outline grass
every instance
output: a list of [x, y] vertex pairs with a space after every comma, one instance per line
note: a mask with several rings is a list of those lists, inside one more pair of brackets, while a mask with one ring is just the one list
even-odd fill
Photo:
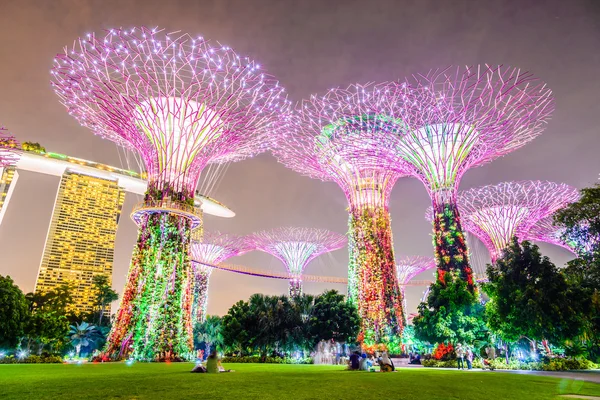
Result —
[[336, 366], [254, 364], [227, 364], [225, 368], [233, 368], [237, 372], [225, 374], [189, 374], [193, 365], [188, 363], [156, 364], [137, 363], [131, 366], [119, 363], [105, 364], [67, 365], [0, 365], [0, 399], [79, 399], [97, 398], [108, 399], [266, 399], [298, 400], [303, 399], [447, 399], [514, 399], [553, 399], [562, 394], [572, 394], [600, 396], [600, 385], [579, 381], [538, 376], [488, 372], [439, 370], [420, 368], [401, 369], [398, 373], [377, 373], [344, 371], [342, 367]]

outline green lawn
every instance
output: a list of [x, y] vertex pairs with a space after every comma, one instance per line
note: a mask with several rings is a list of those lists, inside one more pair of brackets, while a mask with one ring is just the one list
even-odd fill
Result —
[[115, 398], [128, 399], [273, 399], [297, 400], [302, 399], [456, 399], [515, 399], [553, 399], [560, 394], [579, 394], [600, 396], [600, 385], [565, 379], [491, 372], [468, 372], [426, 369], [402, 369], [396, 373], [376, 373], [345, 371], [342, 367], [302, 365], [242, 364], [229, 364], [225, 367], [236, 369], [235, 373], [210, 375], [189, 373], [193, 365], [188, 363], [158, 364], [137, 363], [131, 366], [119, 363], [108, 364], [66, 365], [0, 365], [0, 399], [75, 399], [94, 398], [111, 399]]

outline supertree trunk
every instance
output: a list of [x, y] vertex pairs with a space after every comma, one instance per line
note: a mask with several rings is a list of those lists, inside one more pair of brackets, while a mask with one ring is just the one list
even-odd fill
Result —
[[208, 294], [210, 272], [199, 266], [195, 272], [194, 287], [194, 298], [193, 315], [192, 320], [196, 323], [203, 323], [207, 316]]
[[349, 302], [353, 304], [358, 308], [358, 284], [356, 272], [357, 265], [356, 262], [357, 258], [356, 249], [356, 244], [354, 240], [355, 235], [352, 228], [354, 224], [353, 223], [353, 217], [350, 213], [348, 224], [349, 228], [348, 237], [348, 251], [349, 255], [348, 276], [347, 297]]
[[361, 335], [363, 342], [372, 343], [386, 342], [391, 334], [398, 334], [402, 332], [404, 318], [403, 314], [401, 294], [398, 285], [394, 257], [390, 216], [388, 211], [382, 207], [365, 207], [350, 209], [350, 242], [355, 245], [351, 253], [354, 257], [355, 273], [357, 284], [358, 309], [362, 319]]
[[459, 211], [456, 202], [456, 197], [454, 191], [440, 191], [433, 193], [433, 240], [437, 270], [437, 278], [439, 282], [445, 285], [446, 281], [445, 277], [446, 273], [454, 271], [460, 274], [460, 276], [467, 284], [469, 290], [474, 292], [474, 286], [473, 273], [469, 263], [466, 239], [461, 225]]
[[293, 277], [293, 278], [289, 280], [289, 295], [290, 297], [294, 297], [301, 296], [303, 292], [301, 279], [298, 275], [298, 277]]
[[188, 250], [190, 239], [191, 224], [188, 218], [164, 212], [147, 214], [142, 218], [136, 248], [134, 252], [127, 282], [117, 317], [108, 339], [105, 354], [114, 360], [130, 356], [140, 360], [167, 361], [183, 360], [189, 357], [193, 348], [193, 342], [191, 318], [192, 295], [191, 288], [192, 277]]

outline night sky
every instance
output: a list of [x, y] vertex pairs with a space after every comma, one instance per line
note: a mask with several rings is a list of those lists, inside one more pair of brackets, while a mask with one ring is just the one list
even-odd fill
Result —
[[[509, 180], [540, 179], [567, 183], [580, 188], [596, 183], [600, 169], [600, 78], [600, 1], [543, 1], [535, 0], [497, 1], [432, 0], [398, 1], [272, 0], [210, 1], [0, 0], [0, 122], [22, 141], [41, 142], [48, 150], [118, 166], [122, 165], [114, 143], [96, 137], [69, 116], [50, 87], [50, 70], [54, 55], [85, 33], [114, 27], [157, 26], [170, 31], [180, 30], [221, 42], [254, 59], [281, 81], [293, 102], [337, 86], [374, 81], [388, 81], [450, 65], [505, 64], [529, 70], [549, 85], [556, 97], [556, 110], [545, 133], [523, 148], [488, 165], [468, 171], [460, 184], [462, 189]], [[303, 177], [277, 163], [272, 156], [265, 154], [230, 166], [211, 195], [226, 204], [238, 214], [233, 220], [206, 216], [205, 228], [240, 234], [287, 225], [318, 227], [344, 233], [347, 228], [346, 199], [337, 185]], [[22, 173], [0, 230], [0, 275], [11, 275], [25, 292], [33, 289], [42, 254], [59, 178]], [[431, 228], [423, 216], [430, 202], [423, 185], [414, 178], [402, 178], [394, 188], [390, 205], [396, 254], [432, 255]], [[252, 293], [280, 294], [287, 291], [287, 282], [252, 277], [217, 271], [211, 276], [209, 314], [223, 314], [237, 300], [248, 298]], [[137, 231], [128, 215], [138, 199], [128, 195], [117, 237], [113, 285], [121, 293]], [[317, 259], [306, 269], [308, 274], [346, 276], [347, 252], [343, 249]], [[276, 259], [256, 251], [229, 261], [251, 267], [278, 270], [284, 269]], [[569, 259], [568, 251], [543, 244], [541, 250], [560, 266]], [[414, 311], [424, 287], [412, 287], [407, 289], [409, 310]], [[344, 286], [307, 283], [304, 291], [317, 294], [330, 286], [344, 291]], [[487, 258], [481, 244], [474, 244], [476, 263]], [[418, 278], [431, 279], [431, 271]]]

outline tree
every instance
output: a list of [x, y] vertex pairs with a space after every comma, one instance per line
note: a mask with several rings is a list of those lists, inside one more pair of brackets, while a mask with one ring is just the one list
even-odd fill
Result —
[[37, 346], [37, 351], [39, 355], [47, 345], [51, 349], [60, 347], [63, 343], [69, 328], [69, 315], [67, 311], [67, 307], [72, 301], [69, 287], [65, 285], [55, 289], [55, 290], [43, 293], [38, 292], [26, 294], [26, 298], [29, 304], [29, 308], [31, 315], [25, 329], [25, 333], [27, 344], [27, 349], [31, 351], [32, 347]]
[[46, 149], [38, 143], [36, 142], [23, 142], [21, 146], [23, 150], [28, 151], [39, 153], [41, 154], [46, 153]]
[[484, 288], [490, 299], [486, 306], [489, 327], [505, 341], [515, 342], [524, 337], [532, 342], [547, 340], [552, 343], [559, 344], [578, 335], [582, 329], [580, 313], [577, 309], [577, 295], [567, 283], [565, 277], [547, 257], [542, 257], [538, 247], [526, 241], [520, 244], [515, 237], [495, 266], [487, 265], [488, 282]]
[[563, 240], [573, 245], [578, 254], [577, 258], [569, 262], [564, 272], [568, 282], [572, 287], [579, 291], [578, 299], [579, 303], [578, 309], [583, 313], [583, 334], [579, 339], [583, 341], [593, 359], [600, 360], [600, 184], [592, 187], [582, 189], [580, 200], [569, 205], [555, 214], [555, 222], [564, 228]]
[[21, 336], [23, 335], [29, 316], [28, 304], [24, 294], [9, 276], [4, 277], [0, 275], [0, 347], [13, 347], [17, 345]]
[[309, 295], [304, 293], [290, 298], [292, 312], [293, 322], [291, 322], [292, 327], [286, 347], [288, 351], [299, 350], [310, 350], [314, 347], [311, 329], [312, 329], [311, 322], [314, 315], [315, 296]]
[[233, 305], [222, 319], [222, 334], [224, 344], [234, 350], [244, 354], [248, 353], [252, 348], [253, 321], [251, 321], [249, 313], [250, 307], [249, 303], [245, 301], [239, 301]]
[[199, 347], [202, 342], [205, 346], [205, 354], [209, 355], [212, 347], [218, 348], [223, 345], [223, 336], [221, 332], [222, 328], [222, 319], [217, 316], [209, 316], [201, 323], [197, 323], [194, 329], [194, 336], [195, 348]]
[[86, 322], [82, 322], [75, 325], [70, 325], [69, 328], [68, 338], [70, 339], [70, 343], [76, 350], [76, 356], [79, 357], [80, 353], [82, 347], [86, 347], [95, 342], [98, 337], [98, 332], [95, 326], [91, 325]]
[[249, 300], [250, 310], [250, 321], [253, 321], [252, 340], [253, 347], [258, 350], [263, 358], [269, 353], [284, 350], [289, 344], [292, 334], [294, 317], [288, 296], [267, 296], [260, 294], [253, 294]]
[[241, 301], [235, 304], [222, 319], [222, 333], [224, 345], [242, 353], [258, 353], [264, 358], [269, 354], [275, 353], [279, 355], [299, 350], [311, 350], [319, 340], [353, 341], [358, 333], [360, 320], [355, 306], [347, 303], [344, 297], [335, 291], [330, 291], [316, 297], [304, 294], [292, 297], [282, 296], [267, 296], [260, 294], [252, 295], [248, 302]]
[[105, 311], [109, 308], [112, 302], [118, 299], [118, 293], [112, 289], [109, 279], [108, 275], [95, 275], [92, 279], [93, 288], [96, 293], [95, 297], [96, 301], [95, 307], [98, 315], [98, 325], [102, 327], [102, 322]]
[[476, 340], [486, 340], [488, 336], [488, 331], [485, 323], [483, 306], [478, 302], [478, 293], [470, 291], [466, 282], [456, 273], [458, 272], [445, 272], [444, 281], [436, 280], [430, 287], [430, 291], [426, 302], [422, 302], [418, 307], [418, 314], [413, 320], [415, 335], [417, 339], [432, 343], [471, 343]]
[[310, 328], [313, 348], [320, 340], [333, 340], [337, 342], [355, 342], [360, 329], [360, 318], [356, 306], [346, 300], [345, 296], [334, 290], [330, 290], [323, 293], [315, 298], [314, 305], [310, 319]]

